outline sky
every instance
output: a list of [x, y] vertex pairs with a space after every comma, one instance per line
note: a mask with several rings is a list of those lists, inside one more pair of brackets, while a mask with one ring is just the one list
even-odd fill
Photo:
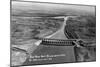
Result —
[[16, 1], [12, 1], [12, 14], [20, 16], [40, 16], [55, 15], [65, 15], [74, 14], [72, 15], [76, 14], [74, 15], [79, 14], [80, 16], [80, 14], [84, 15], [83, 14], [87, 15], [88, 14], [95, 15], [95, 6], [91, 6], [81, 5], [73, 5], [69, 4], [71, 5], [67, 4], [62, 4], [48, 3], [33, 2]]

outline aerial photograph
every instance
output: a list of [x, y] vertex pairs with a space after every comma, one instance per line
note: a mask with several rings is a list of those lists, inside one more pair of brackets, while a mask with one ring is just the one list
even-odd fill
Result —
[[75, 4], [57, 3], [42, 2], [28, 1], [14, 1], [12, 0], [11, 3], [11, 13], [10, 32], [10, 36], [11, 48], [10, 46], [11, 52], [11, 59], [10, 57], [12, 67], [19, 66], [24, 66], [50, 64], [69, 63], [88, 62], [95, 62], [96, 60], [96, 14], [96, 6], [94, 5], [87, 5]]

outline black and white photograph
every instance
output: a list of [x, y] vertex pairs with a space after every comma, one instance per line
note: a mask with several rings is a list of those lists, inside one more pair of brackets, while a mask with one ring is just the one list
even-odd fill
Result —
[[94, 5], [73, 4], [67, 3], [58, 3], [31, 1], [22, 1], [12, 0], [11, 3], [11, 11], [10, 18], [11, 16], [10, 27], [10, 39], [11, 45], [10, 49], [11, 51], [11, 59], [10, 57], [12, 67], [21, 66], [41, 65], [50, 64], [72, 63], [87, 62], [95, 62], [96, 60], [96, 6]]

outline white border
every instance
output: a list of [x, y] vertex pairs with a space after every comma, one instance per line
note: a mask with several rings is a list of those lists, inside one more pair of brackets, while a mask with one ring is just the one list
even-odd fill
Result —
[[[0, 13], [0, 46], [1, 44], [0, 51], [0, 67], [9, 67], [10, 61], [10, 0], [0, 0], [0, 10], [1, 8]], [[33, 1], [48, 2], [63, 3], [79, 4], [96, 5], [97, 5], [97, 24], [96, 22], [97, 26], [97, 36], [96, 34], [97, 38], [97, 44], [96, 42], [97, 48], [97, 62], [93, 62], [79, 63], [71, 63], [59, 64], [45, 65], [40, 65], [36, 67], [43, 67], [41, 66], [46, 67], [76, 67], [74, 66], [81, 67], [88, 67], [86, 66], [93, 67], [99, 67], [100, 66], [99, 63], [100, 59], [100, 55], [99, 50], [100, 52], [99, 48], [100, 44], [99, 46], [99, 36], [100, 32], [99, 31], [100, 27], [99, 29], [100, 25], [99, 27], [100, 19], [99, 21], [100, 13], [100, 9], [99, 5], [100, 7], [99, 3], [100, 4], [99, 0], [98, 1], [96, 0], [27, 0], [29, 1]], [[26, 67], [33, 67], [31, 66], [23, 66]]]

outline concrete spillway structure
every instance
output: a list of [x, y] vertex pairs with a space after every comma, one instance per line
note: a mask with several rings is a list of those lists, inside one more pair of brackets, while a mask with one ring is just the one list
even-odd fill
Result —
[[[71, 16], [63, 16], [63, 17], [54, 17], [54, 18], [63, 18], [64, 19], [64, 22], [62, 24], [61, 28], [59, 30], [54, 33], [48, 36], [44, 37], [44, 38], [40, 38], [40, 40], [38, 40], [37, 42], [35, 42], [36, 45], [39, 45], [42, 41], [45, 38], [47, 38], [47, 39], [59, 39], [59, 40], [78, 39], [78, 37], [76, 33], [75, 33], [70, 29], [71, 27], [69, 27], [69, 25], [66, 24], [69, 17], [71, 17]], [[72, 42], [73, 40], [71, 40], [69, 42]], [[73, 17], [73, 16], [72, 16]]]
[[[64, 33], [64, 29], [66, 25], [66, 20], [67, 22], [68, 17], [62, 16], [64, 17], [60, 17], [60, 18], [64, 18], [64, 21], [60, 29], [51, 35], [45, 37], [45, 38], [54, 39], [67, 39]], [[38, 45], [43, 41], [41, 40], [37, 40], [39, 41], [35, 42], [36, 45]], [[58, 18], [57, 16], [56, 18]]]

